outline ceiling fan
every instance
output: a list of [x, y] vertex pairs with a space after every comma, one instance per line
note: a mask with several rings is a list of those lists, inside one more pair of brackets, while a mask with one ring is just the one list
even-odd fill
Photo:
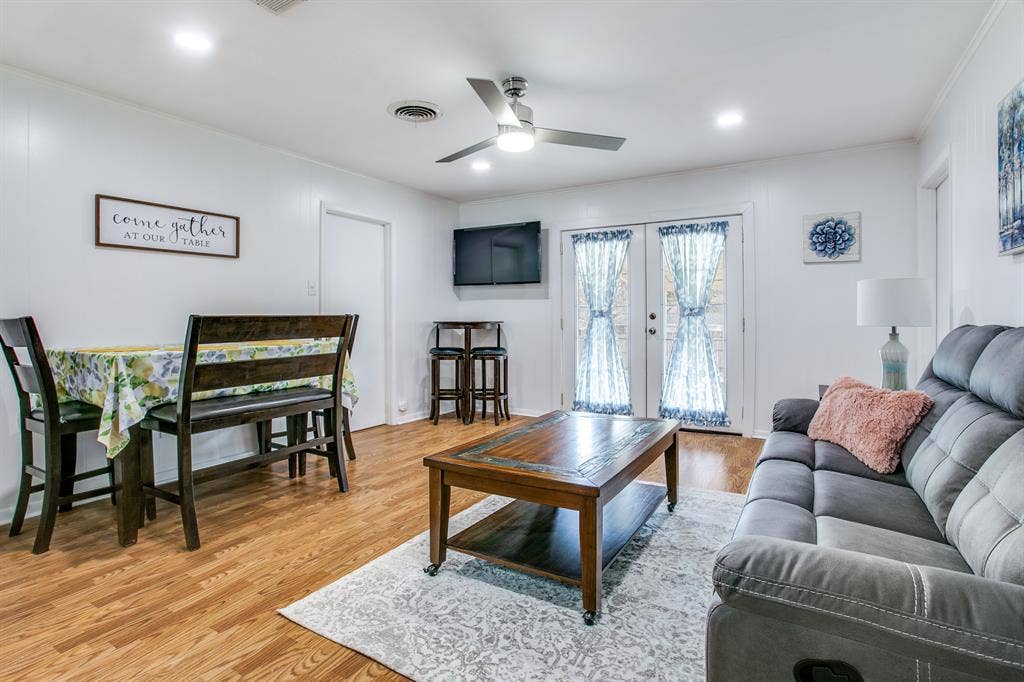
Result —
[[501, 91], [492, 80], [468, 78], [467, 81], [497, 121], [498, 127], [497, 135], [441, 159], [436, 163], [449, 163], [495, 145], [501, 150], [511, 152], [522, 152], [533, 148], [535, 141], [589, 148], [617, 151], [625, 142], [625, 138], [537, 127], [533, 126], [533, 109], [518, 101], [525, 95], [528, 83], [524, 77], [512, 76], [503, 80]]

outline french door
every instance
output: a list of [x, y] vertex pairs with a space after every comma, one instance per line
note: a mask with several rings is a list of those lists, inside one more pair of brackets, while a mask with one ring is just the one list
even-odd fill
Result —
[[688, 427], [744, 432], [743, 385], [743, 291], [742, 216], [726, 216], [562, 232], [562, 325], [563, 409], [678, 418]]

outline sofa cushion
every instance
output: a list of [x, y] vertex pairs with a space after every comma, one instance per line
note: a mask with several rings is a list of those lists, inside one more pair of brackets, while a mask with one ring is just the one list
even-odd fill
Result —
[[768, 435], [758, 459], [758, 464], [768, 460], [783, 460], [801, 463], [808, 468], [813, 468], [814, 462], [814, 441], [805, 435], [800, 433], [785, 431], [774, 431]]
[[970, 388], [973, 393], [986, 402], [996, 405], [1012, 415], [1024, 419], [1024, 358], [1024, 327], [1006, 330], [991, 340], [979, 358], [971, 374]]
[[949, 332], [940, 343], [932, 359], [931, 366], [934, 375], [948, 383], [963, 390], [969, 390], [971, 375], [976, 362], [991, 340], [1008, 327], [994, 325], [982, 326], [964, 325]]
[[947, 409], [907, 466], [907, 479], [927, 506], [937, 526], [944, 530], [949, 511], [963, 489], [997, 447], [1013, 434], [1024, 427], [1024, 421], [1012, 416], [968, 392]]
[[971, 569], [954, 547], [945, 543], [829, 516], [818, 516], [817, 521], [817, 545], [853, 551], [910, 563], [969, 573]]
[[816, 543], [816, 522], [812, 512], [800, 506], [777, 500], [764, 498], [750, 501], [744, 506], [733, 534], [733, 539], [745, 536], [766, 536], [808, 543]]
[[950, 511], [946, 528], [948, 540], [958, 548], [976, 574], [1024, 586], [1024, 476], [1024, 428], [1003, 443], [983, 464], [975, 477], [966, 485]]
[[930, 513], [915, 491], [911, 488], [830, 471], [814, 471], [814, 497], [813, 512], [815, 516], [829, 516], [883, 528], [940, 542], [944, 541], [943, 535], [935, 525]]
[[881, 474], [869, 468], [840, 445], [824, 441], [814, 441], [814, 470], [832, 471], [903, 486], [909, 485], [904, 474], [901, 469], [891, 474]]
[[933, 399], [933, 407], [924, 417], [907, 439], [903, 446], [901, 454], [901, 461], [904, 471], [908, 467], [909, 463], [927, 438], [938, 421], [951, 405], [969, 392], [956, 387], [935, 376], [930, 365], [915, 388], [926, 393]]
[[815, 491], [812, 470], [801, 463], [783, 460], [769, 460], [760, 463], [757, 467], [757, 475], [752, 478], [747, 495], [747, 501], [761, 499], [775, 499], [804, 508], [809, 511], [812, 509]]

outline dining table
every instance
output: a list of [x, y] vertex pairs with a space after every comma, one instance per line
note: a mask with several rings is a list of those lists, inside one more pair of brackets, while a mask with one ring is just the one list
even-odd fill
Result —
[[472, 401], [472, 388], [470, 384], [471, 370], [470, 360], [472, 346], [472, 331], [496, 330], [504, 321], [483, 321], [435, 320], [434, 324], [441, 330], [463, 330], [464, 351], [466, 360], [463, 364], [463, 379], [462, 384], [465, 388], [461, 401], [462, 411], [461, 411], [463, 423], [468, 424], [470, 420]]
[[[138, 528], [144, 523], [142, 483], [142, 467], [151, 465], [151, 457], [142, 457], [138, 447], [140, 426], [148, 411], [158, 406], [176, 402], [183, 355], [182, 344], [48, 348], [46, 354], [53, 376], [59, 402], [76, 400], [94, 405], [102, 409], [97, 440], [104, 448], [107, 457], [114, 459], [122, 497], [118, 504], [118, 536], [121, 545], [130, 545], [136, 541]], [[337, 339], [323, 338], [200, 345], [197, 355], [197, 363], [213, 363], [331, 353], [337, 349]], [[312, 386], [330, 389], [333, 381], [331, 375], [234, 387], [194, 394], [194, 400], [292, 388]], [[351, 410], [360, 398], [350, 363], [346, 363], [342, 381], [342, 406]]]

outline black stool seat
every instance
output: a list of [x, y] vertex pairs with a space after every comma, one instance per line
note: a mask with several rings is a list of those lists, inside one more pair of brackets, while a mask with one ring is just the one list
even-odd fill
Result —
[[[58, 404], [60, 422], [65, 423], [88, 421], [95, 422], [94, 428], [98, 428], [99, 420], [101, 416], [101, 412], [100, 408], [90, 404], [78, 401], [71, 401]], [[30, 417], [35, 420], [42, 421], [45, 417], [44, 411], [40, 409], [31, 410]]]
[[434, 347], [430, 349], [430, 353], [432, 356], [443, 357], [460, 357], [464, 355], [464, 349], [459, 347]]
[[485, 356], [490, 357], [503, 356], [507, 356], [507, 349], [500, 346], [482, 346], [472, 348], [471, 353], [476, 356]]

